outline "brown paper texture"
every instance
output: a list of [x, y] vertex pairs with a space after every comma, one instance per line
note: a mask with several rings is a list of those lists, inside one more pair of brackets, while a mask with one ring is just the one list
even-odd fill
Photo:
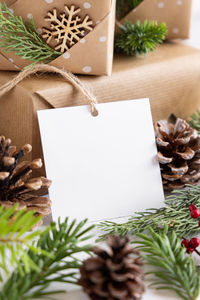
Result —
[[151, 21], [155, 20], [159, 23], [166, 22], [168, 29], [168, 34], [167, 38], [171, 39], [175, 38], [175, 39], [179, 38], [184, 39], [189, 38], [190, 33], [191, 13], [192, 4], [192, 0], [144, 0], [141, 4], [129, 13], [122, 19], [121, 18], [120, 23], [124, 24], [128, 20], [134, 23], [139, 20], [143, 23], [146, 19]]
[[[83, 17], [88, 14], [92, 20], [94, 25], [94, 29], [84, 37], [81, 41], [77, 43], [71, 48], [65, 53], [50, 63], [50, 65], [63, 68], [63, 67], [67, 70], [77, 74], [102, 75], [111, 75], [112, 70], [113, 50], [114, 29], [115, 15], [115, 0], [90, 0], [87, 2], [78, 0], [68, 0], [67, 5], [69, 6], [74, 5], [77, 7], [81, 8], [80, 16]], [[7, 4], [13, 11], [15, 15], [20, 16], [25, 20], [26, 20], [32, 16], [40, 33], [42, 28], [48, 25], [46, 21], [44, 20], [48, 12], [54, 10], [52, 9], [57, 8], [58, 12], [62, 12], [66, 4], [66, 0], [55, 0], [51, 1], [47, 0], [36, 0], [32, 1], [28, 0], [7, 0]], [[30, 64], [31, 62], [24, 60], [12, 53], [7, 53], [0, 51], [0, 70], [18, 70], [23, 68]], [[8, 67], [6, 67], [5, 60], [6, 58], [8, 61]], [[4, 1], [0, 0], [3, 4]], [[87, 6], [88, 3], [90, 7]]]
[[[196, 49], [175, 42], [170, 44], [166, 43], [160, 46], [154, 53], [150, 53], [147, 57], [139, 57], [135, 58], [131, 57], [117, 56], [114, 60], [113, 73], [111, 77], [80, 76], [81, 81], [89, 88], [90, 88], [97, 97], [98, 102], [107, 102], [131, 99], [146, 98], [150, 98], [152, 113], [154, 121], [168, 117], [172, 113], [183, 118], [188, 118], [200, 105], [200, 51]], [[32, 158], [37, 158], [42, 156], [42, 150], [38, 125], [37, 120], [37, 110], [63, 107], [86, 104], [86, 100], [81, 92], [77, 91], [72, 85], [55, 75], [38, 75], [25, 80], [7, 94], [0, 99], [0, 135], [4, 135], [11, 138], [15, 144], [19, 147], [26, 143], [33, 144]], [[0, 71], [0, 85], [6, 82], [16, 76], [15, 72]]]

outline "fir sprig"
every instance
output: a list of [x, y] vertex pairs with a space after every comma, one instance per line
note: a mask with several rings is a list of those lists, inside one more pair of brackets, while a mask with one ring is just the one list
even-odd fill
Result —
[[[56, 282], [77, 284], [77, 276], [79, 273], [79, 269], [82, 263], [76, 256], [77, 254], [82, 253], [88, 254], [91, 247], [92, 246], [84, 243], [91, 237], [90, 232], [94, 226], [85, 227], [87, 220], [85, 220], [77, 224], [75, 220], [71, 222], [67, 219], [63, 223], [59, 222], [57, 227], [55, 223], [51, 223], [51, 230], [42, 235], [37, 243], [37, 247], [50, 253], [52, 257], [48, 257], [41, 255], [29, 251], [28, 254], [37, 266], [38, 266], [40, 271], [34, 270], [24, 277], [21, 276], [18, 270], [15, 271], [4, 285], [0, 294], [0, 300], [25, 300], [44, 297], [63, 292], [63, 291], [52, 289], [54, 290], [47, 291], [47, 289], [51, 283]], [[21, 261], [21, 267], [24, 268], [24, 263]]]
[[[8, 208], [3, 207], [5, 206], [0, 206], [0, 267], [8, 276], [9, 272], [9, 268], [17, 265], [19, 273], [22, 275], [32, 270], [36, 271], [40, 270], [37, 265], [31, 258], [33, 251], [35, 254], [42, 253], [49, 256], [47, 252], [40, 249], [32, 245], [32, 241], [37, 237], [42, 235], [42, 230], [37, 230], [33, 232], [29, 232], [41, 219], [41, 217], [35, 217], [33, 211], [21, 210], [17, 212], [17, 205], [12, 206], [14, 207]], [[19, 263], [20, 259], [25, 267], [22, 269]], [[30, 251], [27, 254], [27, 249]]]
[[177, 236], [177, 234], [173, 231], [169, 233], [166, 225], [163, 230], [157, 233], [151, 228], [148, 229], [148, 234], [139, 234], [138, 236], [141, 240], [134, 242], [140, 245], [138, 247], [142, 254], [143, 259], [146, 264], [150, 266], [151, 270], [146, 274], [153, 275], [152, 284], [150, 284], [158, 289], [162, 289], [171, 290], [177, 293], [182, 299], [187, 300], [193, 300], [197, 299], [200, 291], [200, 278], [199, 269], [196, 264], [191, 255], [186, 255], [186, 249], [181, 246], [181, 240]]
[[22, 17], [15, 16], [12, 12], [7, 6], [6, 3], [2, 4], [0, 2], [0, 46], [1, 50], [8, 53], [13, 52], [17, 55], [26, 60], [32, 61], [34, 65], [34, 63], [40, 62], [47, 63], [57, 58], [61, 54], [47, 45], [47, 44], [40, 36], [38, 33], [33, 19], [29, 20], [31, 22], [23, 21]]
[[141, 24], [139, 20], [136, 24], [132, 24], [131, 22], [127, 21], [121, 28], [121, 32], [116, 36], [115, 41], [115, 48], [116, 52], [125, 54], [130, 55], [140, 55], [145, 54], [151, 51], [154, 51], [158, 44], [162, 43], [166, 36], [167, 32], [167, 27], [165, 23], [158, 24], [155, 20], [151, 22], [147, 20]]
[[193, 128], [197, 130], [200, 135], [200, 110], [197, 110], [196, 112], [191, 115], [190, 120], [188, 120], [189, 125]]
[[192, 219], [190, 214], [189, 207], [192, 203], [193, 204], [200, 208], [200, 186], [187, 185], [187, 189], [183, 190], [174, 190], [171, 195], [166, 198], [164, 207], [157, 209], [149, 209], [143, 212], [139, 212], [134, 215], [130, 217], [128, 221], [124, 223], [118, 223], [110, 221], [105, 221], [99, 224], [100, 229], [105, 233], [101, 238], [105, 238], [105, 236], [112, 234], [117, 234], [121, 236], [125, 236], [129, 233], [133, 235], [139, 233], [146, 231], [149, 226], [150, 226], [157, 232], [166, 225], [168, 225], [170, 229], [176, 232], [179, 237], [186, 236], [200, 232], [200, 228], [198, 222], [194, 219]]

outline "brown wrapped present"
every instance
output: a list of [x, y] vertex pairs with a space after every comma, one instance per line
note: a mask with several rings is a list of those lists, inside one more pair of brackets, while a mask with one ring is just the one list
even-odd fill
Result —
[[[200, 51], [196, 49], [177, 43], [166, 44], [158, 48], [155, 52], [150, 54], [146, 57], [125, 57], [121, 56], [115, 57], [114, 63], [113, 74], [111, 77], [102, 77], [80, 76], [81, 81], [91, 88], [96, 96], [99, 102], [105, 102], [132, 99], [145, 98], [150, 98], [153, 117], [154, 121], [166, 118], [172, 113], [182, 118], [186, 118], [200, 106]], [[25, 80], [0, 99], [0, 134], [10, 136], [15, 144], [19, 147], [25, 143], [29, 143], [33, 145], [33, 158], [42, 157], [42, 151], [39, 130], [37, 120], [37, 110], [86, 104], [83, 94], [70, 84], [58, 76], [42, 74]], [[16, 76], [16, 73], [8, 72], [0, 72], [0, 86], [4, 83]]]
[[168, 29], [168, 34], [167, 38], [180, 38], [185, 39], [189, 37], [190, 31], [191, 16], [192, 0], [144, 0], [140, 5], [130, 12], [124, 17], [120, 21], [120, 23], [123, 24], [128, 20], [134, 23], [138, 20], [142, 22], [147, 19], [151, 21], [155, 20], [159, 23], [166, 22]]
[[[73, 73], [81, 74], [110, 75], [112, 70], [113, 39], [114, 33], [115, 9], [115, 0], [92, 0], [88, 1], [74, 0], [68, 0], [66, 5], [66, 0], [36, 0], [32, 1], [28, 0], [0, 0], [0, 3], [6, 2], [7, 5], [16, 16], [21, 16], [24, 20], [28, 20], [33, 17], [38, 32], [43, 36], [44, 40], [59, 51], [61, 51], [61, 55], [48, 64], [56, 67], [65, 69]], [[0, 70], [18, 70], [30, 64], [30, 62], [21, 58], [13, 53], [7, 53], [0, 50]], [[64, 26], [74, 26], [73, 33], [69, 33], [67, 40], [63, 38], [63, 34], [70, 28], [60, 28], [64, 21]], [[75, 27], [74, 22], [85, 22], [85, 28]], [[65, 21], [62, 20], [58, 29], [55, 25], [56, 19], [63, 18], [65, 15]], [[72, 17], [71, 25], [67, 19]], [[59, 29], [60, 35], [57, 35]], [[80, 32], [76, 33], [78, 29]]]

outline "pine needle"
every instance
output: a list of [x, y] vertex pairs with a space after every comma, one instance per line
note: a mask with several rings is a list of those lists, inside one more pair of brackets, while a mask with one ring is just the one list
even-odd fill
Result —
[[150, 266], [150, 270], [147, 274], [153, 276], [153, 280], [151, 286], [155, 287], [158, 289], [171, 290], [175, 292], [179, 297], [185, 300], [193, 300], [197, 299], [200, 291], [200, 276], [198, 266], [197, 268], [196, 263], [193, 259], [191, 254], [189, 255], [186, 254], [186, 249], [181, 246], [181, 240], [177, 236], [175, 231], [169, 233], [166, 225], [163, 230], [157, 233], [151, 228], [148, 229], [148, 234], [137, 234], [140, 240], [133, 243], [139, 244], [138, 249], [141, 251], [143, 259], [146, 264]]
[[[38, 230], [33, 232], [29, 232], [41, 219], [41, 217], [35, 217], [33, 211], [21, 210], [17, 212], [17, 204], [10, 208], [6, 208], [1, 205], [0, 208], [0, 267], [8, 276], [10, 267], [19, 266], [19, 271], [22, 276], [32, 270], [38, 271], [38, 267], [31, 258], [31, 253], [41, 253], [40, 249], [32, 245], [33, 240], [38, 237], [42, 235], [42, 231]], [[19, 265], [20, 259], [24, 265], [23, 271]], [[42, 251], [43, 255], [47, 252]], [[27, 249], [31, 250], [27, 253]]]
[[196, 112], [191, 115], [190, 120], [187, 121], [191, 127], [197, 130], [200, 135], [200, 110], [197, 110]]
[[99, 239], [104, 239], [108, 235], [112, 234], [117, 234], [121, 236], [129, 234], [135, 235], [135, 234], [143, 232], [147, 230], [150, 225], [153, 229], [157, 232], [166, 225], [169, 226], [169, 230], [175, 231], [179, 237], [186, 236], [186, 237], [200, 232], [200, 228], [197, 220], [191, 218], [189, 207], [190, 204], [193, 204], [200, 208], [200, 186], [187, 185], [187, 189], [183, 190], [177, 190], [173, 191], [171, 195], [166, 198], [164, 207], [157, 209], [148, 209], [143, 212], [139, 212], [130, 217], [128, 221], [124, 223], [120, 224], [113, 222], [109, 221], [105, 221], [99, 224], [99, 228], [105, 233]]
[[[49, 253], [51, 256], [47, 257], [42, 254], [33, 253], [29, 251], [27, 255], [30, 255], [33, 262], [39, 267], [39, 271], [33, 270], [23, 278], [17, 269], [4, 285], [0, 293], [0, 300], [27, 300], [37, 298], [41, 299], [54, 294], [60, 293], [66, 291], [54, 290], [49, 290], [48, 287], [54, 282], [77, 284], [78, 279], [79, 269], [82, 263], [76, 256], [79, 253], [88, 254], [92, 246], [84, 243], [91, 237], [90, 232], [94, 226], [86, 227], [87, 219], [77, 224], [75, 220], [71, 222], [67, 218], [62, 224], [59, 220], [57, 227], [55, 223], [51, 223], [51, 230], [42, 235], [36, 246], [44, 251]], [[24, 269], [24, 262], [20, 262], [21, 268]]]
[[13, 52], [17, 55], [26, 60], [30, 61], [34, 64], [39, 62], [48, 63], [60, 56], [60, 52], [56, 51], [46, 44], [46, 42], [42, 39], [38, 33], [33, 19], [30, 20], [30, 22], [24, 22], [22, 17], [15, 16], [12, 12], [7, 6], [5, 2], [2, 5], [0, 2], [0, 47], [3, 52], [9, 53]]
[[161, 44], [165, 38], [167, 34], [167, 27], [165, 23], [158, 25], [156, 21], [151, 22], [146, 20], [142, 25], [139, 21], [135, 23], [137, 24], [133, 24], [127, 21], [121, 28], [121, 33], [118, 34], [115, 39], [115, 49], [117, 53], [123, 53], [129, 55], [142, 55], [155, 50], [158, 44]]

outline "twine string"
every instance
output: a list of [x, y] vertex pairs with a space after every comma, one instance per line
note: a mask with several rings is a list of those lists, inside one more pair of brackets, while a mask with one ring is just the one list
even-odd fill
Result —
[[71, 73], [71, 72], [60, 69], [56, 67], [44, 64], [36, 64], [31, 68], [27, 68], [23, 70], [15, 77], [0, 87], [0, 97], [12, 90], [13, 88], [26, 78], [31, 75], [35, 74], [39, 72], [48, 73], [55, 73], [60, 75], [65, 79], [68, 81], [75, 87], [87, 98], [90, 109], [92, 116], [96, 116], [98, 115], [98, 111], [96, 107], [97, 102], [96, 98], [90, 90], [84, 86], [84, 84], [79, 80], [80, 79]]

